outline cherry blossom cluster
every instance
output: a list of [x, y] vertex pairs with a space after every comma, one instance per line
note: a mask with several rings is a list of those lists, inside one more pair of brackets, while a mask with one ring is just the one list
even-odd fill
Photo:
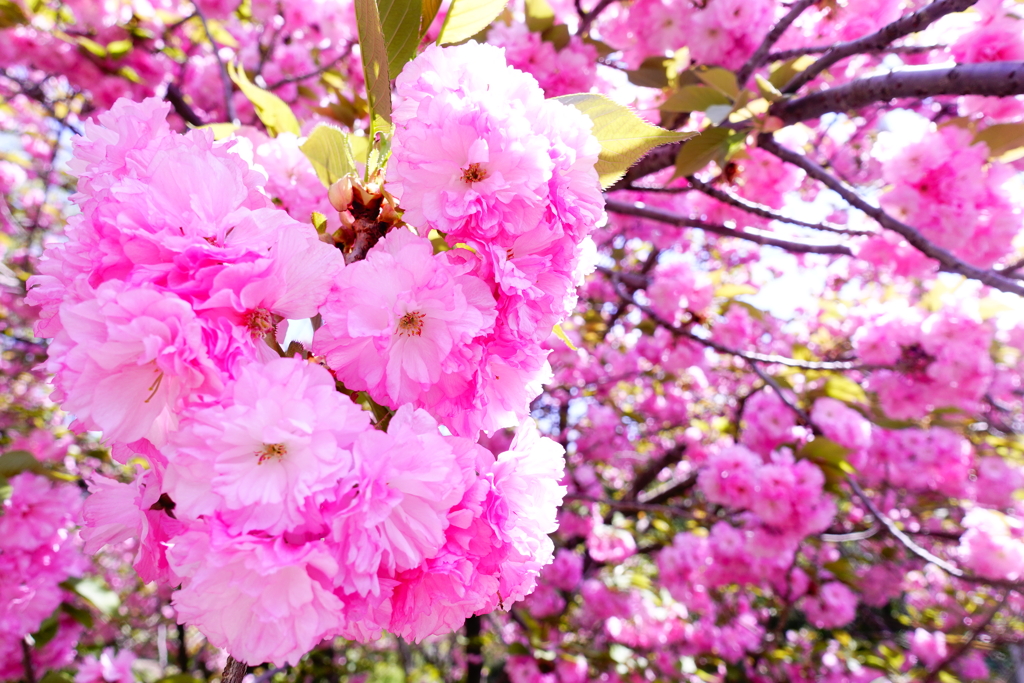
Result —
[[26, 636], [38, 632], [44, 621], [53, 615], [57, 632], [53, 638], [32, 653], [31, 661], [37, 668], [57, 668], [67, 665], [74, 656], [73, 647], [82, 630], [82, 626], [58, 610], [70, 593], [60, 585], [71, 578], [81, 576], [86, 569], [87, 563], [78, 546], [73, 527], [78, 521], [82, 503], [77, 488], [54, 482], [39, 473], [24, 472], [9, 479], [10, 492], [0, 501], [0, 572], [4, 577], [0, 585], [0, 680], [14, 679], [23, 676], [25, 657], [23, 646]]
[[[498, 49], [471, 45], [429, 50], [402, 73], [390, 173], [409, 226], [392, 229], [361, 261], [346, 265], [343, 253], [272, 204], [248, 138], [216, 143], [210, 131], [170, 132], [166, 103], [119, 101], [74, 143], [78, 214], [68, 224], [66, 241], [51, 246], [30, 286], [30, 302], [42, 308], [38, 334], [53, 336], [46, 366], [55, 376], [55, 397], [77, 417], [76, 428], [101, 430], [121, 464], [143, 463], [130, 483], [94, 475], [85, 511], [87, 552], [131, 538], [139, 540], [134, 566], [144, 580], [181, 586], [172, 599], [179, 621], [192, 624], [242, 662], [293, 663], [324, 638], [376, 639], [383, 629], [414, 641], [458, 627], [467, 616], [516, 602], [532, 591], [540, 568], [551, 561], [563, 449], [524, 421], [512, 443], [496, 455], [475, 442], [480, 432], [520, 424], [548, 369], [541, 343], [572, 307], [583, 242], [602, 213], [595, 169], [597, 146], [583, 113], [544, 98], [536, 80], [506, 66]], [[322, 315], [309, 358], [280, 351], [290, 324]], [[389, 413], [376, 423], [354, 398], [363, 391]], [[508, 90], [486, 89], [481, 72], [505, 70]], [[451, 248], [435, 255], [427, 230], [443, 231]], [[434, 148], [439, 140], [454, 146], [447, 155]], [[451, 74], [447, 83], [423, 75]]]
[[457, 434], [473, 438], [480, 432], [516, 425], [551, 374], [542, 344], [576, 304], [576, 284], [586, 266], [584, 242], [604, 213], [595, 167], [600, 146], [590, 132], [590, 118], [572, 107], [545, 98], [533, 77], [505, 65], [501, 49], [472, 42], [456, 50], [431, 47], [407, 66], [397, 80], [394, 120], [397, 129], [388, 168], [388, 185], [404, 210], [403, 220], [424, 232], [438, 231], [452, 249], [436, 255], [427, 236], [392, 232], [363, 260], [342, 272], [322, 309], [324, 325], [314, 335], [313, 348], [349, 389], [366, 391], [378, 403], [393, 405], [409, 402], [428, 411]]
[[1013, 174], [1013, 170], [1000, 162], [988, 162], [989, 150], [984, 143], [972, 144], [972, 132], [951, 124], [929, 133], [919, 142], [903, 148], [883, 166], [883, 177], [893, 187], [882, 196], [881, 204], [894, 215], [916, 227], [935, 244], [953, 252], [969, 263], [988, 268], [1010, 251], [1012, 239], [1022, 228], [1022, 218], [1005, 185]]

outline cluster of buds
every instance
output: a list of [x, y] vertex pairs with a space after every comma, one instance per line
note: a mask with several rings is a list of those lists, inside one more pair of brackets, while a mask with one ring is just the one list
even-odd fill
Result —
[[332, 234], [322, 233], [322, 239], [342, 250], [346, 264], [362, 260], [370, 249], [393, 228], [403, 226], [397, 201], [383, 186], [383, 174], [377, 172], [365, 183], [354, 174], [348, 174], [331, 185], [328, 194], [330, 203], [339, 213], [341, 227]]

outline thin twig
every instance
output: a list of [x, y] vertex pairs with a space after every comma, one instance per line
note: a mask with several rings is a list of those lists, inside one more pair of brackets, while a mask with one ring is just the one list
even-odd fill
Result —
[[923, 683], [931, 683], [937, 679], [942, 671], [951, 664], [955, 662], [967, 652], [980, 634], [989, 626], [996, 615], [1004, 605], [1011, 591], [1007, 590], [994, 605], [978, 626], [973, 629], [970, 634], [954, 651], [950, 653], [929, 672]]
[[706, 183], [694, 176], [686, 176], [687, 181], [697, 190], [719, 201], [730, 205], [752, 214], [768, 219], [818, 230], [855, 236], [864, 236], [874, 234], [870, 231], [848, 229], [825, 222], [813, 223], [782, 215], [764, 206], [746, 200], [714, 187], [710, 183]]
[[206, 18], [197, 4], [195, 7], [195, 13], [200, 19], [208, 39], [211, 44], [215, 58], [219, 66], [221, 80], [224, 93], [226, 113], [229, 122], [235, 123], [239, 122], [233, 100], [233, 85], [228, 72], [226, 65], [220, 55], [220, 47], [213, 37]]
[[794, 93], [830, 66], [843, 59], [858, 54], [872, 52], [889, 45], [899, 38], [922, 30], [940, 18], [949, 14], [963, 11], [976, 4], [979, 0], [938, 0], [915, 12], [904, 16], [874, 33], [855, 40], [837, 44], [831, 47], [816, 62], [794, 77], [780, 89], [784, 93]]
[[873, 219], [883, 227], [899, 234], [911, 245], [927, 256], [939, 262], [944, 269], [978, 281], [999, 290], [1024, 296], [1024, 286], [994, 271], [982, 269], [965, 263], [948, 251], [934, 244], [927, 239], [915, 228], [896, 219], [881, 209], [869, 203], [850, 188], [815, 162], [804, 155], [780, 146], [770, 135], [763, 134], [758, 137], [758, 146], [780, 158], [801, 168], [811, 177], [817, 180], [837, 193], [848, 203]]
[[806, 9], [815, 4], [817, 0], [798, 0], [789, 11], [771, 30], [766, 36], [758, 48], [736, 73], [738, 84], [743, 87], [755, 70], [765, 62], [771, 48], [792, 24]]
[[614, 213], [645, 218], [681, 227], [695, 228], [726, 237], [733, 237], [753, 242], [763, 246], [772, 246], [796, 253], [807, 253], [831, 255], [853, 256], [853, 251], [843, 244], [811, 244], [776, 238], [755, 229], [740, 230], [698, 219], [686, 217], [653, 207], [648, 207], [641, 204], [608, 199], [606, 203], [607, 210]]
[[590, 502], [607, 506], [613, 509], [636, 512], [654, 512], [671, 515], [679, 515], [683, 510], [670, 506], [600, 498], [578, 494], [565, 494], [565, 500], [573, 500], [583, 502]]
[[812, 370], [850, 370], [865, 369], [869, 367], [852, 362], [840, 361], [805, 361], [772, 354], [764, 354], [733, 349], [713, 340], [700, 337], [689, 330], [678, 326], [664, 319], [649, 307], [639, 303], [622, 288], [622, 282], [617, 272], [599, 266], [598, 270], [611, 277], [614, 287], [621, 298], [641, 311], [657, 324], [676, 336], [686, 338], [726, 355], [738, 357], [750, 363], [758, 362]]
[[315, 77], [319, 76], [335, 66], [350, 55], [353, 45], [349, 44], [344, 51], [328, 63], [308, 73], [297, 76], [284, 78], [274, 83], [267, 86], [267, 90], [273, 91], [287, 84], [299, 82]]
[[866, 540], [877, 534], [880, 530], [879, 526], [874, 526], [866, 530], [856, 532], [852, 532], [840, 534], [822, 533], [819, 537], [822, 541], [832, 543], [854, 542]]
[[28, 636], [27, 636], [21, 640], [22, 653], [22, 657], [25, 680], [25, 683], [36, 683], [36, 679], [32, 657], [31, 647], [28, 641]]
[[592, 24], [604, 10], [617, 0], [600, 0], [596, 6], [591, 10], [581, 15], [579, 27], [577, 31], [577, 35], [582, 36], [586, 34]]

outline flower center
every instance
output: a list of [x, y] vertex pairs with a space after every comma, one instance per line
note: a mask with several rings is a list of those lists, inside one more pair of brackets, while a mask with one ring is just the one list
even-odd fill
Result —
[[284, 444], [276, 443], [274, 444], [265, 444], [263, 449], [254, 453], [258, 458], [258, 464], [262, 464], [269, 459], [273, 459], [280, 461], [287, 452], [286, 446]]
[[425, 316], [423, 313], [417, 311], [407, 313], [399, 319], [396, 334], [404, 336], [421, 336], [422, 332], [423, 323]]
[[480, 164], [473, 162], [465, 169], [463, 169], [463, 174], [462, 178], [464, 182], [471, 184], [485, 180], [489, 175], [486, 169], [482, 168]]
[[908, 346], [901, 346], [901, 355], [896, 364], [896, 369], [917, 379], [926, 379], [926, 372], [929, 366], [936, 358], [928, 353], [919, 343], [915, 343]]
[[274, 329], [274, 324], [272, 315], [266, 308], [258, 308], [247, 312], [244, 316], [243, 321], [245, 326], [249, 331], [253, 339], [258, 339], [263, 337]]

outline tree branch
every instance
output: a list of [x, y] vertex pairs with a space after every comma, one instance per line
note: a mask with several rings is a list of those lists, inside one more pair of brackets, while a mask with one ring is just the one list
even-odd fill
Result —
[[219, 66], [220, 76], [224, 93], [227, 120], [232, 123], [236, 123], [238, 119], [233, 100], [233, 86], [225, 64], [219, 53], [220, 47], [215, 40], [211, 32], [206, 18], [197, 5], [195, 5], [195, 14], [199, 17], [211, 46], [216, 60]]
[[606, 200], [606, 209], [613, 213], [650, 219], [679, 227], [697, 228], [715, 234], [747, 240], [763, 246], [771, 246], [797, 253], [852, 256], [854, 252], [848, 247], [841, 244], [810, 244], [780, 239], [752, 229], [741, 230], [697, 219], [689, 218], [660, 209], [616, 200]]
[[869, 203], [815, 162], [804, 155], [782, 147], [769, 134], [761, 134], [758, 138], [758, 146], [783, 160], [802, 168], [809, 175], [833, 190], [852, 206], [871, 217], [883, 227], [899, 234], [910, 244], [927, 256], [939, 262], [945, 270], [963, 275], [999, 290], [1013, 293], [1024, 296], [1024, 286], [991, 270], [985, 270], [965, 263], [948, 251], [937, 246], [928, 240], [916, 229], [894, 218], [881, 209]]
[[969, 636], [965, 639], [963, 643], [935, 666], [928, 674], [922, 683], [931, 683], [938, 679], [940, 673], [948, 666], [956, 661], [966, 653], [977, 638], [991, 623], [994, 618], [1004, 605], [1011, 591], [1007, 590], [998, 601], [994, 604], [992, 608], [977, 627], [972, 630]]
[[743, 87], [754, 71], [764, 63], [771, 48], [799, 16], [818, 0], [797, 0], [790, 10], [771, 30], [766, 36], [758, 48], [736, 73], [739, 86]]
[[[827, 52], [832, 46], [828, 45], [819, 45], [773, 52], [766, 56], [766, 62], [785, 61], [805, 55], [820, 54]], [[887, 53], [892, 54], [919, 54], [932, 51], [946, 49], [948, 45], [913, 45], [885, 46], [876, 49], [865, 51], [865, 54]]]
[[[868, 369], [868, 366], [845, 361], [805, 361], [772, 354], [764, 354], [733, 349], [711, 339], [700, 337], [689, 330], [678, 326], [664, 319], [649, 307], [641, 304], [623, 290], [620, 273], [599, 266], [598, 270], [611, 278], [616, 291], [624, 301], [636, 307], [656, 323], [678, 337], [683, 337], [723, 354], [737, 357], [745, 360], [749, 363], [759, 362], [813, 370], [847, 370]], [[755, 371], [761, 370], [755, 366]]]
[[686, 180], [697, 190], [719, 201], [730, 205], [752, 214], [768, 219], [813, 229], [855, 236], [864, 236], [874, 234], [869, 231], [847, 229], [824, 222], [818, 223], [808, 222], [782, 215], [764, 206], [750, 202], [742, 198], [716, 188], [712, 185], [699, 180], [696, 176], [687, 176]]
[[826, 113], [853, 111], [875, 103], [904, 98], [919, 99], [943, 95], [974, 95], [1002, 97], [1024, 94], [1024, 62], [989, 62], [973, 64], [959, 64], [952, 67], [906, 70], [854, 81], [838, 87], [817, 92], [810, 95], [774, 105], [769, 113], [782, 120], [785, 125], [818, 118]]
[[231, 656], [229, 656], [221, 677], [221, 683], [241, 683], [247, 671], [248, 667], [246, 663], [238, 661]]
[[976, 4], [979, 0], [938, 0], [915, 12], [904, 16], [874, 33], [855, 40], [837, 44], [829, 48], [822, 57], [804, 71], [796, 75], [784, 86], [780, 89], [783, 93], [794, 93], [830, 66], [847, 57], [857, 54], [875, 52], [887, 46], [897, 39], [922, 30], [945, 15], [963, 11]]
[[665, 468], [680, 462], [686, 450], [686, 443], [675, 445], [660, 457], [649, 463], [648, 467], [643, 470], [636, 475], [628, 493], [624, 498], [628, 501], [634, 501], [639, 500], [639, 496], [648, 485], [652, 483]]
[[198, 127], [205, 124], [202, 120], [186, 101], [182, 92], [175, 82], [168, 85], [165, 99], [171, 103], [176, 113], [189, 124]]

